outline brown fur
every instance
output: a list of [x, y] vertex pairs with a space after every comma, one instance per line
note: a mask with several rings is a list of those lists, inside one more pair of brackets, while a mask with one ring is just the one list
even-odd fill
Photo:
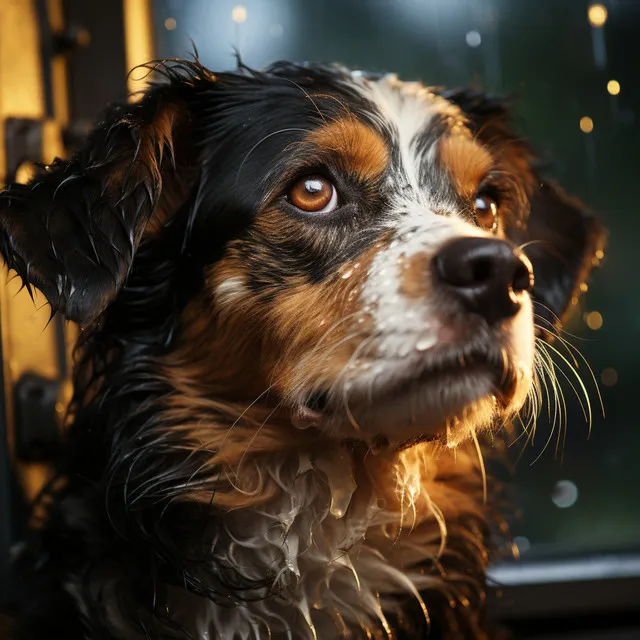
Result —
[[377, 132], [352, 116], [347, 116], [329, 123], [309, 134], [305, 142], [312, 147], [316, 147], [324, 152], [329, 151], [338, 157], [346, 172], [354, 174], [364, 180], [374, 180], [380, 176], [388, 166], [389, 158], [389, 152], [384, 140]]
[[454, 135], [443, 139], [439, 146], [440, 158], [454, 182], [457, 190], [464, 198], [471, 198], [476, 192], [481, 181], [487, 174], [493, 163], [493, 158], [486, 148], [482, 146], [468, 136]]

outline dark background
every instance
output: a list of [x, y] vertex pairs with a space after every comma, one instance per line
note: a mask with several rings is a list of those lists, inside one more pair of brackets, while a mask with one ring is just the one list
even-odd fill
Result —
[[[633, 0], [607, 0], [608, 19], [602, 28], [592, 28], [588, 16], [589, 2], [572, 0], [246, 0], [241, 4], [225, 0], [155, 0], [156, 44], [159, 57], [188, 56], [196, 45], [201, 60], [215, 71], [235, 66], [234, 47], [247, 65], [259, 68], [277, 59], [336, 61], [359, 68], [397, 72], [402, 79], [421, 79], [427, 84], [450, 85], [472, 84], [492, 92], [516, 96], [518, 128], [552, 164], [555, 175], [569, 191], [581, 197], [601, 215], [611, 234], [604, 267], [593, 275], [588, 295], [581, 301], [566, 328], [565, 337], [584, 354], [601, 389], [606, 415], [603, 419], [595, 384], [583, 362], [578, 371], [587, 386], [594, 415], [591, 433], [571, 387], [564, 383], [568, 418], [558, 447], [558, 432], [541, 416], [534, 442], [525, 445], [524, 437], [511, 448], [516, 465], [521, 518], [512, 525], [524, 558], [635, 549], [640, 541], [640, 435], [636, 419], [640, 377], [636, 372], [639, 350], [636, 338], [640, 324], [640, 303], [636, 272], [638, 221], [640, 83], [637, 78], [640, 70], [640, 2]], [[579, 121], [586, 116], [594, 121], [591, 133], [582, 132]], [[613, 79], [620, 84], [620, 95], [609, 95], [606, 84]], [[573, 376], [559, 357], [554, 358], [569, 377]]]

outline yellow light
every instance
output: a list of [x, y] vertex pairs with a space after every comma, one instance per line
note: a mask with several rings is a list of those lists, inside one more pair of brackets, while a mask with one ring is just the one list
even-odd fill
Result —
[[618, 379], [618, 375], [616, 370], [610, 367], [604, 369], [601, 373], [601, 380], [604, 385], [609, 387], [613, 386], [617, 383]]
[[587, 116], [583, 116], [580, 120], [579, 126], [581, 130], [585, 133], [592, 133], [594, 126], [593, 120]]
[[597, 28], [603, 27], [607, 20], [608, 12], [605, 6], [601, 4], [594, 4], [589, 6], [588, 11], [588, 18], [590, 23], [592, 27]]
[[232, 11], [232, 20], [237, 23], [244, 23], [247, 18], [247, 9], [242, 5], [236, 5]]
[[614, 96], [619, 94], [621, 89], [620, 84], [618, 81], [614, 80], [610, 80], [607, 84], [607, 90], [609, 94], [614, 95]]
[[600, 249], [596, 251], [595, 254], [596, 259], [601, 260], [605, 257], [603, 256], [605, 255], [603, 250]]
[[21, 163], [16, 172], [15, 177], [15, 181], [21, 184], [26, 184], [35, 177], [36, 171], [36, 166], [30, 162], [26, 161]]
[[592, 330], [599, 330], [603, 325], [603, 318], [600, 312], [596, 311], [592, 311], [584, 314], [584, 320], [588, 327]]
[[[128, 70], [155, 58], [154, 51], [153, 26], [151, 0], [124, 0], [124, 22], [126, 62]], [[149, 72], [144, 69], [139, 69], [128, 75], [127, 88], [130, 94], [130, 101], [140, 100], [142, 90], [147, 86], [149, 79]]]
[[583, 283], [580, 284], [580, 291], [584, 293], [586, 293], [588, 290], [588, 284], [583, 282]]
[[165, 21], [164, 23], [165, 29], [170, 30], [168, 31], [175, 30], [177, 26], [177, 24], [176, 19], [172, 17], [168, 17]]

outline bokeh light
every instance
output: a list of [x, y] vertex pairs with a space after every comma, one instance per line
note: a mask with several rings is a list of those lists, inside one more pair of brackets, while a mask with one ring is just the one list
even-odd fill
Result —
[[232, 20], [237, 23], [244, 23], [247, 19], [247, 9], [242, 5], [236, 5], [232, 11]]
[[579, 125], [581, 130], [585, 133], [592, 133], [594, 126], [593, 119], [587, 116], [583, 116], [580, 120]]
[[606, 367], [601, 373], [601, 380], [603, 385], [609, 387], [616, 386], [618, 379], [618, 374], [616, 370], [611, 367]]
[[482, 38], [480, 33], [475, 30], [471, 30], [466, 34], [465, 38], [466, 42], [469, 47], [476, 48], [480, 46], [482, 42]]
[[614, 95], [614, 96], [619, 94], [621, 89], [620, 84], [618, 81], [614, 80], [610, 80], [607, 84], [607, 90], [609, 94]]
[[575, 483], [569, 480], [559, 480], [556, 484], [552, 493], [551, 500], [557, 507], [563, 509], [571, 507], [576, 503], [579, 494], [578, 489]]
[[591, 25], [595, 28], [599, 28], [603, 27], [607, 20], [608, 16], [608, 12], [605, 6], [601, 4], [594, 4], [589, 6], [588, 11], [588, 18]]
[[592, 330], [599, 330], [603, 325], [603, 317], [601, 313], [597, 311], [592, 311], [584, 314], [584, 320], [586, 325]]

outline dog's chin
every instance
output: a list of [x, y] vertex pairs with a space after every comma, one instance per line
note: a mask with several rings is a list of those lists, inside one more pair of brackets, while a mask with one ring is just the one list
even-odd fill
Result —
[[352, 382], [335, 397], [318, 391], [311, 395], [293, 411], [293, 424], [299, 428], [314, 427], [332, 438], [364, 441], [375, 451], [388, 449], [399, 450], [423, 441], [440, 441], [450, 446], [455, 446], [475, 433], [489, 428], [516, 412], [522, 405], [530, 383], [530, 376], [525, 367], [515, 365], [501, 353], [495, 357], [485, 354], [465, 361], [461, 356], [447, 362], [447, 366], [425, 366], [423, 362], [410, 362], [401, 367], [390, 365], [375, 378]]

